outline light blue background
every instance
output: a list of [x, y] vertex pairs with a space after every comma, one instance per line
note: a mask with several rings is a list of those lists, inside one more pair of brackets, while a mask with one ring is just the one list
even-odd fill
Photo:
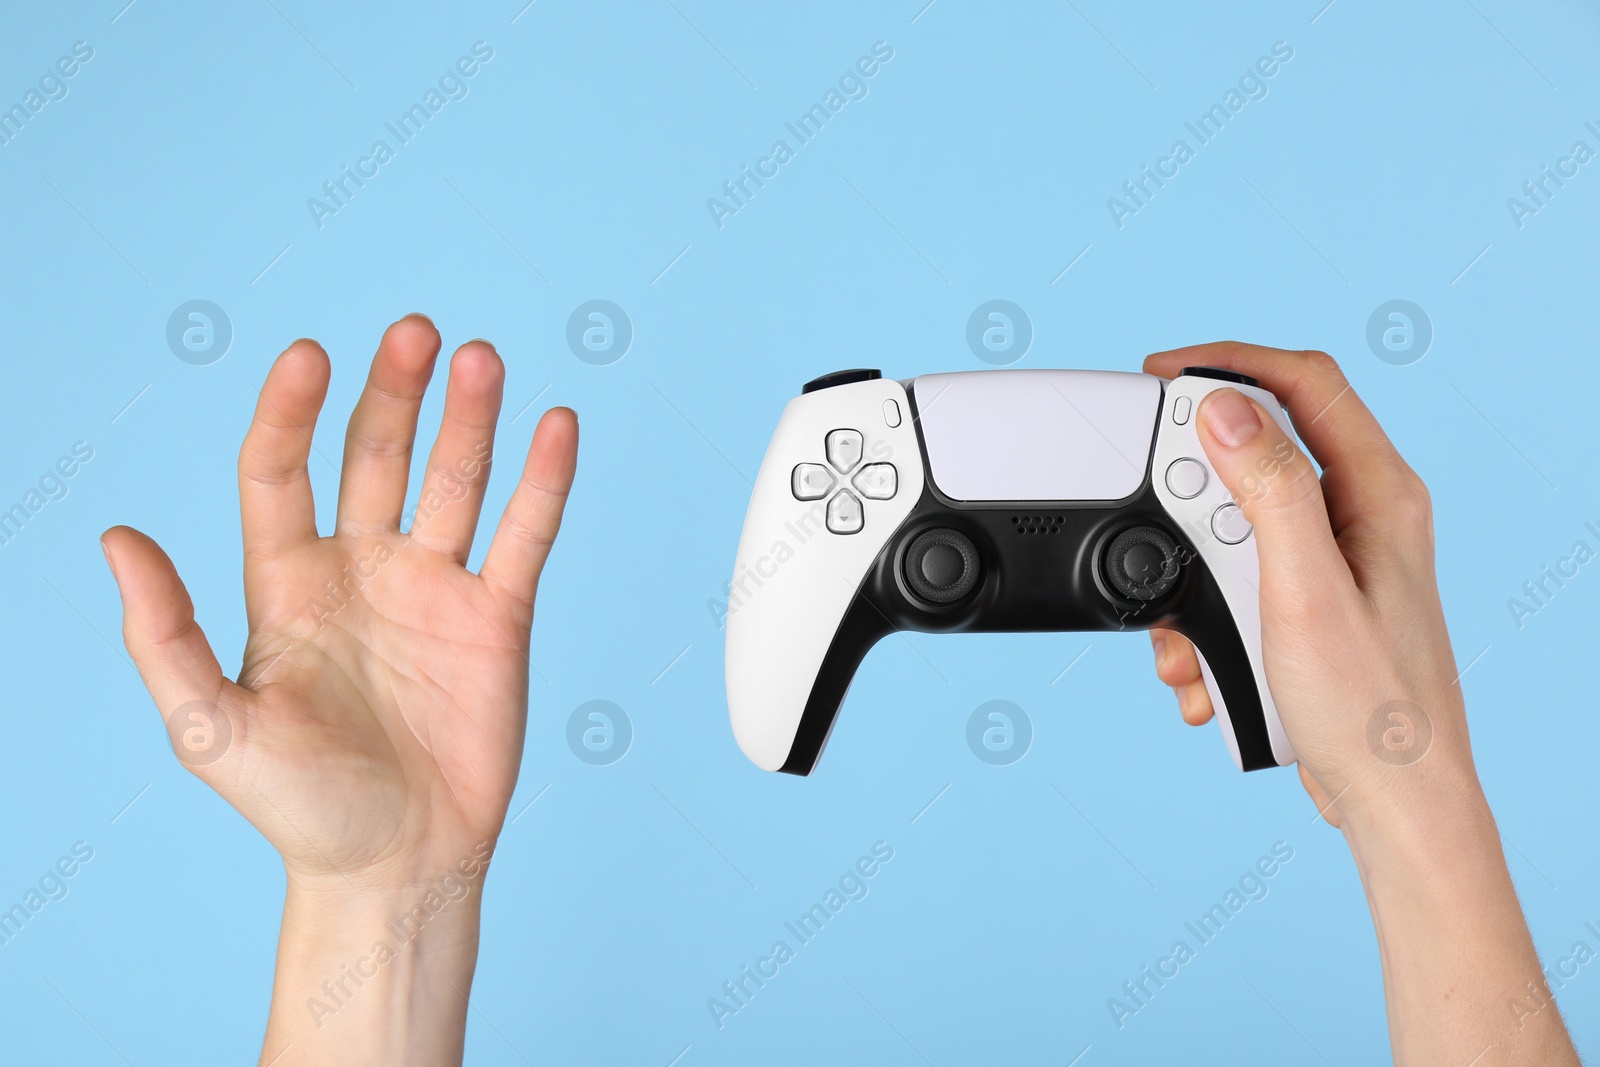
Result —
[[[408, 310], [433, 314], [449, 345], [491, 337], [510, 363], [507, 393], [503, 455], [525, 447], [539, 407], [569, 403], [584, 420], [579, 482], [539, 597], [530, 730], [518, 794], [493, 868], [468, 1046], [469, 1063], [935, 1063], [1384, 1063], [1388, 1055], [1376, 943], [1350, 856], [1287, 771], [1238, 775], [1214, 729], [1183, 729], [1141, 636], [1062, 635], [891, 639], [867, 658], [818, 773], [806, 780], [760, 773], [740, 756], [726, 724], [720, 633], [707, 606], [727, 577], [752, 478], [781, 407], [808, 377], [849, 365], [898, 376], [983, 366], [964, 345], [967, 314], [992, 297], [1020, 303], [1037, 332], [1022, 367], [1134, 368], [1148, 351], [1223, 337], [1332, 351], [1434, 493], [1440, 577], [1484, 777], [1538, 944], [1550, 962], [1600, 921], [1593, 657], [1600, 573], [1592, 564], [1519, 631], [1505, 603], [1600, 519], [1595, 447], [1597, 161], [1518, 230], [1505, 202], [1600, 122], [1593, 5], [1434, 0], [1397, 11], [1376, 3], [979, 5], [961, 0], [787, 5], [507, 3], [317, 5], [298, 0], [222, 5], [101, 1], [8, 9], [0, 27], [0, 104], [11, 105], [78, 39], [96, 55], [0, 154], [1, 506], [10, 506], [78, 439], [95, 458], [0, 552], [1, 902], [9, 905], [78, 839], [96, 856], [0, 954], [0, 1058], [9, 1063], [239, 1063], [255, 1056], [266, 1011], [283, 881], [276, 855], [239, 816], [179, 766], [119, 641], [120, 610], [95, 537], [118, 521], [149, 531], [176, 559], [224, 665], [237, 664], [244, 636], [233, 460], [266, 367], [292, 338], [312, 335], [333, 354], [335, 378], [316, 448], [332, 458], [381, 328]], [[704, 1005], [879, 839], [896, 853], [855, 902], [720, 1031]], [[1120, 1032], [1105, 1004], [1280, 839], [1296, 851], [1271, 886]], [[453, 103], [319, 231], [304, 204], [480, 39], [496, 53]], [[1280, 39], [1296, 53], [1268, 88], [1120, 231], [1105, 204]], [[895, 58], [720, 231], [704, 204], [880, 39]], [[563, 740], [570, 710], [595, 697], [624, 706], [637, 732], [627, 757], [605, 768], [579, 762]], [[991, 698], [1016, 701], [1035, 724], [1032, 751], [1009, 768], [984, 765], [965, 746], [967, 716]], [[226, 358], [201, 368], [178, 361], [163, 339], [169, 313], [196, 297], [225, 307], [236, 334]], [[564, 344], [567, 315], [594, 297], [626, 308], [637, 339], [614, 366], [582, 363]], [[1395, 297], [1426, 308], [1437, 336], [1420, 363], [1392, 367], [1365, 345], [1368, 314]], [[1581, 1049], [1600, 1056], [1600, 965], [1559, 991]], [[312, 462], [326, 530], [337, 472]], [[501, 471], [488, 505], [497, 514], [511, 482]]]

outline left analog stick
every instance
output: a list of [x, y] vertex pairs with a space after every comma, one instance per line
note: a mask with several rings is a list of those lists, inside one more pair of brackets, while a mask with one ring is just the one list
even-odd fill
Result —
[[976, 547], [968, 537], [952, 529], [941, 528], [925, 531], [912, 541], [904, 556], [903, 573], [907, 584], [916, 597], [933, 604], [951, 604], [970, 594], [980, 578], [980, 562]]
[[932, 546], [922, 555], [921, 570], [923, 578], [932, 585], [941, 588], [950, 588], [959, 584], [965, 571], [965, 561], [961, 552], [955, 545], [940, 543]]

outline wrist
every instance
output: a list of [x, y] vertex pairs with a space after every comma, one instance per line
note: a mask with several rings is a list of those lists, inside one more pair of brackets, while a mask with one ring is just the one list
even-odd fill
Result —
[[365, 871], [360, 878], [289, 873], [272, 1008], [262, 1059], [279, 1067], [322, 1062], [399, 1064], [460, 1062], [468, 998], [477, 956], [482, 894], [487, 868], [487, 842], [480, 858], [472, 849], [454, 864], [418, 864], [387, 872], [381, 881]]
[[1392, 699], [1376, 704], [1371, 714], [1353, 719], [1311, 748], [1302, 770], [1316, 780], [1334, 817], [1354, 849], [1359, 844], [1377, 848], [1388, 842], [1426, 846], [1440, 831], [1452, 835], [1493, 824], [1472, 755], [1459, 690], [1411, 690], [1405, 685], [1386, 685], [1390, 692], [1412, 693], [1415, 699]]
[[1342, 832], [1357, 858], [1387, 856], [1410, 861], [1415, 865], [1448, 864], [1475, 841], [1493, 840], [1496, 855], [1500, 854], [1498, 832], [1482, 788], [1474, 773], [1443, 772], [1418, 781], [1394, 780], [1358, 793], [1356, 789], [1339, 803]]
[[1437, 748], [1413, 764], [1395, 766], [1373, 761], [1345, 779], [1335, 800], [1342, 831], [1353, 848], [1408, 850], [1419, 858], [1448, 852], [1450, 843], [1486, 833], [1497, 838], [1494, 821], [1469, 752], [1457, 754]]
[[346, 899], [366, 898], [376, 902], [389, 897], [404, 897], [433, 889], [460, 897], [462, 890], [453, 883], [464, 883], [475, 894], [479, 890], [496, 846], [492, 838], [481, 838], [474, 842], [428, 843], [422, 848], [397, 852], [357, 865], [342, 863], [336, 866], [320, 852], [311, 863], [284, 856], [287, 891], [311, 901], [322, 901], [337, 907]]
[[1448, 765], [1442, 760], [1428, 774], [1400, 776], [1342, 813], [1342, 828], [1365, 889], [1377, 933], [1391, 1020], [1395, 1062], [1465, 1062], [1492, 1045], [1498, 1062], [1508, 1064], [1577, 1064], [1557, 1011], [1548, 1009], [1554, 1002], [1518, 902], [1495, 821], [1469, 760]]
[[1399, 768], [1379, 786], [1350, 790], [1352, 796], [1340, 801], [1342, 831], [1375, 912], [1462, 918], [1488, 900], [1495, 900], [1510, 881], [1498, 828], [1471, 764], [1449, 764], [1443, 760], [1424, 770], [1421, 765]]

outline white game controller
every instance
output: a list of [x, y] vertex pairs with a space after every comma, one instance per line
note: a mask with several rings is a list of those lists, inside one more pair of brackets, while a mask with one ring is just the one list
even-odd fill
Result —
[[1233, 387], [1259, 402], [1291, 437], [1293, 432], [1275, 397], [1242, 374], [1195, 366], [1171, 381], [1139, 373], [1062, 370], [1003, 370], [932, 374], [902, 384], [873, 370], [842, 371], [813, 380], [785, 408], [758, 475], [738, 548], [726, 635], [726, 683], [732, 727], [740, 747], [758, 767], [803, 775], [815, 768], [858, 664], [877, 641], [893, 632], [1030, 632], [1174, 629], [1193, 641], [1227, 747], [1240, 769], [1251, 770], [1295, 762], [1268, 687], [1261, 656], [1257, 554], [1250, 524], [1212, 469], [1198, 439], [1194, 414], [1202, 397], [1217, 388]]

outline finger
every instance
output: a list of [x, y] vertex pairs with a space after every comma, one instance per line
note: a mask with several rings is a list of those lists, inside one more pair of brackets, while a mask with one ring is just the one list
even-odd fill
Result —
[[1156, 627], [1150, 631], [1150, 644], [1155, 652], [1155, 676], [1173, 688], [1173, 696], [1178, 698], [1178, 712], [1190, 726], [1205, 726], [1211, 719], [1211, 693], [1206, 693], [1205, 679], [1200, 671], [1200, 656], [1195, 655], [1195, 646], [1177, 630], [1165, 630]]
[[425, 317], [413, 313], [387, 328], [375, 355], [363, 393], [348, 423], [336, 527], [341, 534], [364, 534], [398, 529], [404, 501], [419, 411], [440, 348], [440, 336], [430, 321]]
[[492, 346], [484, 341], [472, 341], [458, 349], [451, 360], [443, 419], [431, 453], [411, 532], [412, 538], [431, 548], [452, 556], [463, 567], [470, 553], [489, 475], [495, 430], [503, 395], [504, 365]]
[[1187, 725], [1194, 726], [1202, 726], [1210, 722], [1214, 716], [1214, 710], [1209, 693], [1202, 680], [1176, 688], [1175, 692], [1179, 706], [1180, 714]]
[[1221, 342], [1177, 349], [1148, 356], [1144, 363], [1145, 372], [1171, 378], [1189, 366], [1210, 366], [1235, 371], [1255, 378], [1283, 404], [1307, 449], [1340, 490], [1330, 498], [1330, 520], [1335, 534], [1378, 509], [1400, 489], [1410, 470], [1337, 364], [1326, 353], [1282, 350], [1231, 342]]
[[[194, 617], [193, 604], [169, 557], [147, 535], [122, 525], [106, 531], [101, 542], [122, 598], [124, 613], [124, 641], [143, 680], [174, 737], [180, 758], [195, 771], [215, 764], [226, 752], [207, 746], [226, 745], [240, 732], [230, 724], [240, 722], [246, 694], [224, 676], [214, 653]], [[199, 736], [206, 745], [182, 747], [178, 740], [187, 736], [192, 743]]]
[[1200, 441], [1214, 469], [1252, 526], [1257, 540], [1262, 593], [1276, 605], [1324, 602], [1327, 595], [1354, 588], [1352, 575], [1332, 533], [1320, 483], [1309, 460], [1260, 405], [1230, 387], [1210, 392], [1200, 403], [1197, 416]]
[[1191, 642], [1176, 631], [1152, 628], [1151, 633], [1155, 654], [1157, 675], [1164, 684], [1176, 688], [1189, 685], [1201, 680], [1202, 675], [1197, 654]]
[[501, 519], [481, 571], [481, 577], [508, 593], [531, 614], [538, 579], [558, 529], [575, 473], [578, 438], [577, 416], [570, 408], [558, 407], [546, 412], [537, 426], [520, 482]]
[[238, 467], [242, 529], [246, 561], [270, 557], [317, 538], [313, 494], [307, 467], [314, 429], [330, 383], [328, 356], [315, 341], [301, 340], [291, 345], [273, 364], [262, 387], [253, 419], [241, 448]]
[[1299, 768], [1299, 778], [1322, 818], [1334, 828], [1341, 828], [1342, 818], [1334, 800], [1329, 797], [1327, 792], [1313, 776], [1305, 763], [1301, 761]]
[[1186, 723], [1193, 726], [1200, 726], [1210, 721], [1214, 713], [1209, 694], [1205, 687], [1197, 653], [1189, 640], [1175, 631], [1154, 627], [1150, 632], [1158, 677], [1174, 690], [1180, 713]]

